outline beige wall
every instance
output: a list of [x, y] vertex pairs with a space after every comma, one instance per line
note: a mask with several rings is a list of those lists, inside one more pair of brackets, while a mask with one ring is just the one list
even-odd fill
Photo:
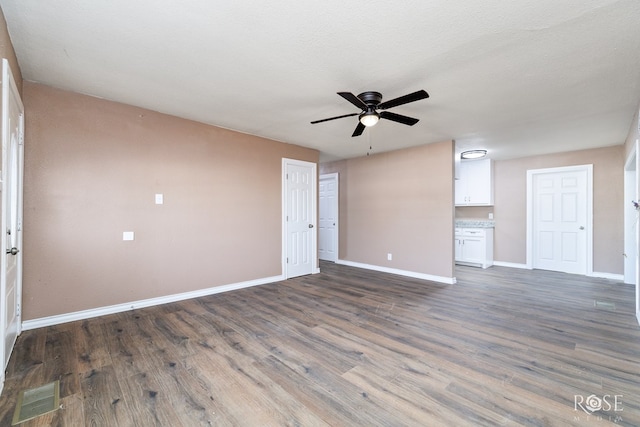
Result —
[[623, 274], [623, 183], [624, 149], [622, 145], [610, 147], [500, 161], [495, 161], [495, 205], [491, 207], [456, 207], [456, 216], [460, 218], [486, 218], [489, 211], [495, 214], [494, 257], [496, 261], [522, 264], [526, 264], [526, 178], [527, 170], [586, 164], [593, 164], [593, 189], [594, 193], [593, 232], [593, 269], [597, 272]]
[[0, 12], [0, 57], [8, 59], [13, 76], [19, 91], [22, 93], [22, 75], [8, 31], [5, 18], [1, 9]]
[[[314, 162], [318, 161], [317, 151], [222, 129], [121, 104], [24, 82], [24, 97], [26, 112], [24, 243], [24, 320], [71, 312], [273, 276], [281, 274], [281, 159], [285, 157]], [[123, 231], [135, 231], [135, 240], [131, 242], [121, 240]], [[156, 192], [164, 195], [164, 205], [153, 204]]]
[[[339, 173], [340, 211], [339, 258], [343, 260], [450, 278], [453, 273], [453, 141], [439, 143], [358, 158], [322, 164], [320, 173]], [[393, 261], [387, 261], [387, 253], [392, 253]]]

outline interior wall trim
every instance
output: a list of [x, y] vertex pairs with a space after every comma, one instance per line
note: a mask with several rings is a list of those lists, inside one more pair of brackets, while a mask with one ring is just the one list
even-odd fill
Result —
[[456, 277], [450, 277], [438, 276], [398, 269], [350, 261], [338, 259], [335, 264], [338, 264], [360, 268], [398, 275], [415, 278], [447, 284], [456, 284]]
[[283, 275], [269, 277], [219, 286], [198, 290], [130, 302], [108, 306], [51, 316], [24, 321], [22, 323], [22, 330], [30, 330], [38, 328], [51, 326], [74, 321], [87, 319], [142, 308], [185, 300], [255, 286], [272, 283], [284, 280]]

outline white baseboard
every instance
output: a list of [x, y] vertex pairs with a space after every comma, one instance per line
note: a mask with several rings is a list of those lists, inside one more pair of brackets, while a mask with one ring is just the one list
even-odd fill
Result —
[[46, 317], [24, 321], [22, 323], [22, 330], [28, 330], [96, 317], [147, 307], [210, 295], [255, 286], [276, 282], [284, 280], [284, 275], [276, 276], [242, 282], [171, 295], [102, 307]]
[[622, 274], [607, 273], [601, 272], [592, 272], [588, 274], [587, 275], [587, 276], [592, 277], [601, 278], [624, 282], [624, 275]]
[[354, 267], [371, 270], [398, 275], [415, 278], [447, 284], [456, 284], [456, 277], [450, 277], [438, 276], [404, 270], [355, 262], [339, 259], [335, 263]]
[[[592, 272], [585, 275], [591, 277], [601, 278], [619, 281], [624, 281], [624, 275], [620, 274], [609, 273], [599, 272]], [[495, 261], [493, 265], [498, 266], [513, 268], [526, 269], [531, 269], [525, 264]]]
[[529, 268], [526, 264], [514, 263], [508, 262], [494, 261], [493, 265], [497, 266], [513, 268], [524, 269], [529, 269]]

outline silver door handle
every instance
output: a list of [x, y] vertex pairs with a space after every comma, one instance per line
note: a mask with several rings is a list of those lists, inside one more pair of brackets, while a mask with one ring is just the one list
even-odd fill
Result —
[[579, 228], [580, 230], [584, 230], [586, 228], [584, 226], [580, 226]]
[[17, 254], [19, 251], [20, 250], [15, 247], [6, 250], [6, 254], [17, 255]]
[[313, 224], [309, 224], [308, 226], [309, 228], [313, 228], [315, 226]]

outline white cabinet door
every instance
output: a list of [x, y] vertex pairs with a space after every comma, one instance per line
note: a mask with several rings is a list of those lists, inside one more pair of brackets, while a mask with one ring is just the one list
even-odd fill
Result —
[[471, 228], [456, 228], [455, 237], [455, 259], [456, 263], [465, 264], [486, 268], [493, 265], [493, 229]]
[[486, 254], [485, 245], [485, 241], [484, 237], [464, 237], [463, 246], [463, 254], [465, 262], [481, 264], [485, 264], [485, 252]]
[[462, 161], [460, 165], [460, 170], [459, 179], [455, 181], [455, 204], [458, 206], [472, 206], [493, 205], [493, 184], [492, 159], [483, 159], [481, 160]]
[[462, 237], [456, 236], [455, 241], [455, 261], [463, 261], [463, 257], [462, 248], [463, 241]]
[[467, 188], [466, 181], [462, 167], [459, 173], [459, 179], [455, 180], [455, 196], [454, 198], [456, 206], [462, 206], [467, 204]]
[[467, 175], [467, 182], [468, 204], [473, 205], [488, 205], [493, 204], [491, 164], [491, 159], [486, 159], [484, 160], [477, 160], [464, 163], [464, 167]]

